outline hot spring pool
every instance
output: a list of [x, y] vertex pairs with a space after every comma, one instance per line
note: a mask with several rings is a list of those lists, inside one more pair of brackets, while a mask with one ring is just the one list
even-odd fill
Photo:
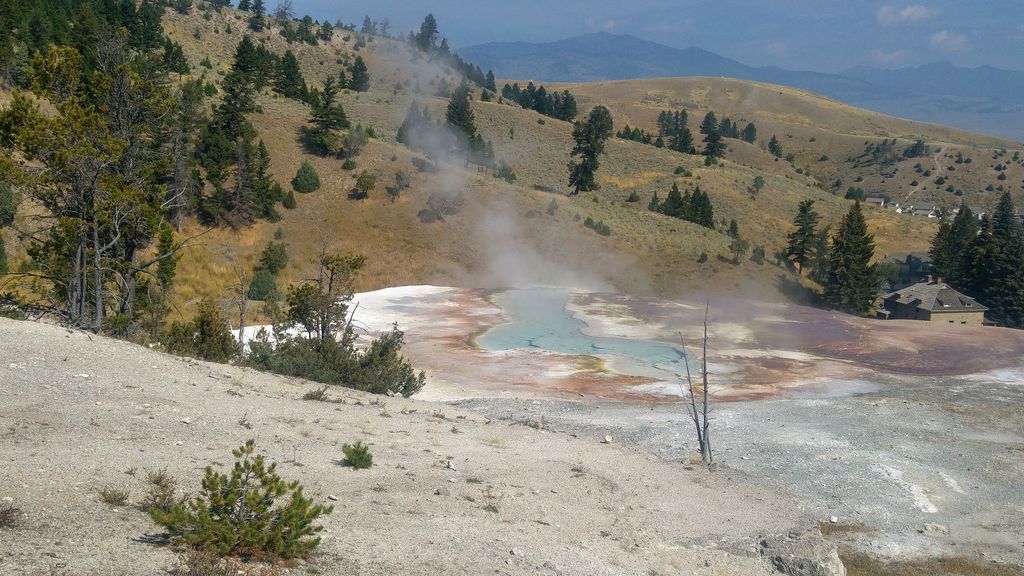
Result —
[[520, 349], [532, 349], [568, 355], [589, 355], [608, 360], [611, 368], [625, 374], [672, 381], [685, 372], [683, 351], [678, 347], [655, 341], [587, 335], [582, 330], [588, 326], [565, 309], [570, 295], [566, 290], [553, 288], [510, 289], [491, 298], [502, 310], [509, 322], [494, 327], [477, 338], [477, 345], [489, 351], [504, 351]]

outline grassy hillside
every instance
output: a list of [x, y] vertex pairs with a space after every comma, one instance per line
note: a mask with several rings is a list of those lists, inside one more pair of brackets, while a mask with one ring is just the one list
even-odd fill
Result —
[[[251, 118], [271, 151], [273, 176], [286, 187], [304, 158], [314, 163], [324, 186], [314, 194], [297, 194], [298, 206], [276, 224], [262, 222], [242, 231], [219, 229], [204, 235], [182, 260], [176, 298], [181, 305], [205, 295], [222, 295], [240, 269], [250, 269], [262, 246], [277, 235], [288, 245], [290, 263], [279, 284], [309, 276], [311, 260], [323, 244], [368, 255], [369, 263], [358, 289], [417, 283], [493, 286], [538, 282], [563, 283], [670, 297], [696, 291], [724, 291], [775, 298], [778, 268], [745, 261], [738, 266], [720, 259], [729, 253], [727, 235], [646, 210], [653, 192], [663, 198], [674, 182], [684, 190], [699, 186], [711, 195], [717, 224], [737, 219], [742, 235], [770, 255], [781, 247], [799, 201], [814, 197], [826, 223], [836, 222], [850, 205], [827, 186], [838, 177], [852, 185], [858, 171], [865, 172], [863, 187], [873, 194], [882, 185], [895, 200], [914, 171], [900, 162], [895, 175], [882, 181], [867, 168], [854, 168], [844, 160], [861, 152], [865, 142], [895, 137], [906, 143], [923, 136], [931, 147], [973, 154], [975, 171], [954, 174], [981, 183], [983, 162], [1003, 141], [865, 112], [798, 90], [732, 80], [697, 78], [651, 80], [560, 86], [576, 93], [583, 112], [598, 102], [610, 107], [618, 127], [625, 123], [652, 130], [657, 113], [664, 108], [688, 108], [694, 129], [706, 110], [758, 124], [759, 140], [753, 145], [730, 139], [725, 162], [706, 169], [700, 158], [612, 138], [599, 171], [601, 190], [575, 197], [565, 196], [572, 125], [505, 103], [473, 102], [477, 127], [519, 176], [514, 186], [461, 165], [444, 166], [438, 174], [418, 173], [411, 162], [418, 155], [393, 140], [410, 102], [428, 103], [435, 117], [443, 115], [447, 100], [432, 96], [440, 80], [456, 80], [454, 70], [432, 64], [405, 44], [382, 38], [360, 40], [359, 35], [338, 30], [328, 45], [288, 44], [275, 28], [252, 35], [279, 55], [290, 48], [301, 62], [306, 80], [314, 87], [359, 54], [367, 61], [373, 82], [369, 93], [346, 93], [341, 99], [351, 121], [374, 127], [377, 135], [357, 159], [357, 170], [343, 171], [340, 160], [309, 155], [298, 141], [309, 111], [305, 105], [265, 92], [258, 98], [263, 111]], [[199, 62], [209, 58], [208, 79], [219, 80], [230, 64], [235, 45], [247, 31], [244, 14], [229, 9], [204, 15], [195, 9], [187, 16], [168, 11], [164, 19], [166, 31], [183, 45], [196, 75], [206, 70]], [[868, 208], [867, 214], [878, 243], [878, 254], [926, 249], [936, 222]], [[462, 189], [466, 202], [461, 212], [443, 222], [421, 223], [417, 217], [430, 193], [443, 189]], [[379, 185], [367, 200], [353, 201], [345, 197], [362, 169], [378, 174]], [[413, 176], [412, 186], [393, 204], [383, 191], [399, 169]], [[776, 160], [762, 148], [773, 132], [796, 157], [794, 164]], [[602, 237], [582, 226], [587, 216], [610, 225], [612, 236]], [[768, 182], [764, 190], [753, 200], [746, 190], [759, 174]], [[1006, 185], [1024, 179], [1024, 167], [1013, 164]], [[922, 184], [914, 199], [941, 195]], [[691, 177], [675, 176], [677, 166], [687, 168]], [[640, 195], [640, 202], [625, 202], [632, 191]]]

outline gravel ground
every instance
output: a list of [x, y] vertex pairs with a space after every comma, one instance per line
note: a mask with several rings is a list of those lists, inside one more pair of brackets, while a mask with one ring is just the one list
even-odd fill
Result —
[[[800, 501], [801, 513], [824, 522], [835, 516], [841, 525], [855, 527], [845, 539], [866, 551], [885, 557], [978, 554], [1004, 564], [1024, 566], [1024, 492], [1019, 481], [1024, 473], [1024, 395], [1018, 374], [1001, 374], [960, 378], [878, 377], [876, 391], [844, 397], [735, 402], [714, 405], [712, 431], [718, 462], [749, 477], [787, 490]], [[696, 440], [684, 405], [639, 406], [621, 402], [586, 403], [580, 402], [468, 400], [457, 404], [498, 418], [542, 420], [550, 426], [580, 434], [607, 433], [639, 445], [669, 461], [688, 457]]]
[[[285, 478], [301, 480], [316, 499], [335, 503], [335, 512], [324, 519], [324, 540], [308, 566], [300, 565], [285, 572], [335, 574], [648, 574], [753, 575], [771, 573], [754, 549], [758, 535], [808, 525], [795, 500], [780, 487], [757, 479], [768, 471], [747, 476], [726, 468], [710, 471], [667, 459], [658, 446], [682, 444], [670, 427], [655, 421], [673, 418], [666, 408], [649, 413], [653, 423], [636, 417], [646, 410], [575, 405], [554, 410], [567, 422], [594, 417], [592, 422], [558, 432], [535, 420], [499, 419], [450, 405], [374, 397], [342, 389], [331, 389], [332, 403], [300, 400], [314, 385], [233, 367], [176, 358], [127, 343], [40, 324], [0, 320], [0, 498], [23, 510], [14, 529], [0, 529], [0, 575], [54, 574], [165, 574], [179, 562], [176, 552], [149, 541], [158, 528], [137, 508], [147, 489], [146, 473], [164, 468], [187, 490], [196, 491], [204, 466], [230, 466], [230, 450], [252, 437]], [[342, 442], [367, 442], [374, 457], [374, 468], [357, 472], [340, 466]], [[98, 491], [108, 485], [129, 490], [129, 505], [117, 508], [100, 502]], [[736, 452], [739, 434], [722, 430], [723, 452]], [[503, 414], [522, 411], [512, 400], [509, 410], [496, 405], [473, 407]], [[722, 411], [740, 417], [742, 406]], [[615, 436], [613, 443], [601, 443], [606, 433]]]

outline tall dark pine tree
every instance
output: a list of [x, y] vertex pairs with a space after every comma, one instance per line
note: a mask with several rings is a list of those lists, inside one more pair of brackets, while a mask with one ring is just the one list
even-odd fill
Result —
[[956, 216], [951, 223], [945, 220], [941, 222], [929, 252], [934, 272], [952, 284], [965, 289], [962, 285], [966, 278], [969, 270], [970, 248], [978, 233], [977, 217], [966, 205], [962, 203]]
[[757, 133], [755, 124], [751, 122], [747, 124], [741, 132], [741, 139], [749, 143], [754, 143], [756, 139]]
[[348, 87], [357, 92], [364, 92], [370, 89], [370, 77], [369, 72], [364, 60], [361, 56], [356, 56], [350, 68], [350, 78]]
[[613, 130], [613, 120], [607, 108], [603, 106], [596, 106], [590, 113], [586, 121], [576, 122], [573, 132], [574, 146], [570, 153], [574, 159], [569, 162], [569, 184], [573, 189], [572, 195], [585, 191], [597, 190], [599, 186], [596, 180], [596, 172], [599, 167], [599, 156], [603, 154], [606, 141], [611, 135]]
[[1003, 326], [1018, 328], [1024, 327], [1024, 239], [1013, 202], [1009, 192], [1004, 192], [993, 214], [992, 221], [992, 237], [997, 252], [991, 285], [985, 288], [987, 300], [982, 302], [990, 308], [988, 315], [991, 319]]
[[829, 254], [824, 296], [826, 301], [834, 307], [852, 314], [865, 315], [871, 308], [877, 287], [876, 266], [870, 262], [874, 255], [874, 236], [869, 233], [859, 202], [855, 202], [843, 219], [833, 238]]
[[781, 144], [778, 140], [774, 134], [773, 135], [768, 144], [768, 150], [771, 154], [777, 158], [781, 158], [783, 154], [783, 149]]
[[323, 154], [334, 153], [338, 147], [338, 131], [349, 127], [349, 122], [341, 105], [336, 102], [338, 91], [338, 87], [332, 78], [328, 78], [318, 98], [311, 107], [309, 138], [313, 146]]
[[475, 138], [477, 132], [474, 114], [472, 110], [468, 83], [464, 82], [451, 94], [446, 114], [446, 123], [464, 134], [467, 139]]
[[435, 18], [432, 14], [428, 14], [424, 19], [421, 25], [419, 33], [415, 35], [415, 41], [417, 46], [422, 50], [429, 52], [433, 51], [436, 45], [438, 35], [439, 31], [437, 22]]
[[274, 85], [274, 90], [287, 98], [304, 101], [308, 98], [308, 89], [303, 78], [297, 59], [291, 50], [287, 50], [280, 60], [278, 64]]
[[812, 260], [817, 236], [816, 227], [821, 218], [813, 208], [814, 200], [808, 199], [801, 202], [798, 209], [798, 213], [794, 220], [795, 230], [789, 233], [786, 257], [797, 266], [798, 274], [802, 275], [805, 267]]
[[263, 30], [265, 26], [265, 8], [263, 0], [252, 0], [251, 14], [248, 21], [250, 29], [258, 32]]
[[700, 131], [704, 136], [704, 154], [707, 158], [712, 159], [721, 158], [725, 152], [726, 146], [722, 139], [722, 134], [720, 130], [720, 126], [713, 112], [708, 112], [701, 124]]

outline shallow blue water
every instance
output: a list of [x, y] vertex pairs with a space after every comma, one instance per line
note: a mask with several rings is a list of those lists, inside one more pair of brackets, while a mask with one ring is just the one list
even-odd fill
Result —
[[636, 375], [665, 376], [682, 370], [683, 353], [679, 348], [659, 342], [637, 339], [589, 336], [581, 331], [587, 326], [565, 309], [570, 296], [565, 290], [553, 288], [532, 288], [506, 291], [492, 298], [510, 321], [493, 328], [477, 338], [476, 343], [487, 350], [498, 351], [517, 349], [537, 349], [564, 354], [602, 356], [608, 355], [622, 357], [627, 365], [636, 368], [628, 372]]

